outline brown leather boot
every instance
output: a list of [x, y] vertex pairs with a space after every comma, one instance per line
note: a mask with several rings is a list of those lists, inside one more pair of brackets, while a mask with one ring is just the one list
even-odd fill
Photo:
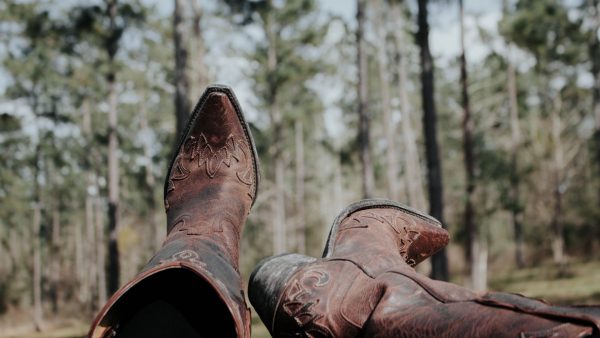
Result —
[[600, 325], [600, 309], [592, 307], [582, 308], [554, 307], [541, 302], [512, 294], [492, 293], [480, 295], [452, 284], [432, 280], [415, 272], [412, 266], [433, 254], [448, 243], [448, 234], [435, 219], [397, 203], [383, 200], [366, 200], [351, 205], [338, 216], [331, 230], [322, 260], [294, 254], [264, 259], [252, 274], [249, 286], [249, 298], [261, 318], [274, 337], [582, 337], [597, 332]]
[[258, 182], [258, 166], [254, 143], [235, 96], [229, 88], [221, 86], [210, 86], [205, 92], [196, 106], [170, 165], [165, 185], [165, 206], [167, 214], [167, 237], [162, 247], [138, 275], [114, 294], [100, 312], [91, 327], [89, 337], [95, 337], [250, 337], [250, 313], [245, 301], [238, 264], [240, 234], [256, 195]]

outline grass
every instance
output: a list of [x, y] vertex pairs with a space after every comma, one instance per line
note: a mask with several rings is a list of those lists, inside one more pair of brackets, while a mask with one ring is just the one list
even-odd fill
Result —
[[550, 265], [513, 271], [498, 276], [490, 281], [490, 288], [494, 290], [518, 293], [525, 295], [529, 297], [540, 298], [556, 304], [600, 304], [600, 261], [593, 262], [570, 264], [561, 269], [559, 266]]
[[[531, 297], [544, 299], [553, 303], [562, 304], [600, 304], [600, 262], [573, 263], [562, 269], [556, 266], [550, 265], [511, 271], [496, 275], [490, 280], [490, 289], [501, 291], [519, 293]], [[65, 321], [60, 324], [48, 325], [48, 329], [43, 332], [34, 332], [9, 335], [5, 338], [77, 338], [84, 337], [88, 328], [87, 323], [72, 321]], [[252, 338], [270, 338], [268, 331], [257, 316], [255, 311], [252, 311]]]

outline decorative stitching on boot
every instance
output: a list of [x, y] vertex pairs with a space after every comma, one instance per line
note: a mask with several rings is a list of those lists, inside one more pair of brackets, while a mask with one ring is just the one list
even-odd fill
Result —
[[317, 323], [318, 320], [324, 317], [324, 315], [316, 313], [314, 307], [321, 301], [316, 296], [316, 289], [325, 286], [329, 283], [330, 278], [327, 272], [317, 269], [305, 271], [299, 280], [295, 280], [290, 287], [286, 300], [282, 303], [282, 307], [286, 314], [293, 318], [298, 326], [298, 331], [287, 334], [290, 337], [334, 337], [331, 331], [326, 327]]
[[188, 249], [177, 252], [169, 258], [160, 260], [158, 264], [165, 264], [180, 261], [187, 261], [193, 264], [202, 268], [202, 269], [206, 269], [207, 265], [199, 259], [198, 253]]
[[[211, 179], [217, 175], [222, 166], [230, 167], [234, 158], [238, 163], [242, 163], [243, 168], [236, 170], [236, 178], [243, 184], [252, 188], [255, 183], [253, 177], [252, 162], [249, 158], [246, 149], [250, 149], [244, 141], [235, 139], [233, 135], [229, 135], [225, 143], [225, 145], [215, 150], [213, 145], [209, 144], [207, 137], [202, 132], [198, 138], [191, 136], [186, 140], [175, 160], [167, 184], [167, 194], [176, 189], [175, 182], [187, 179], [191, 175], [191, 170], [185, 167], [183, 163], [183, 159], [198, 160], [198, 167], [204, 166], [206, 175]], [[253, 198], [252, 192], [254, 190], [250, 188], [249, 196]], [[169, 204], [165, 200], [165, 206], [168, 210]]]
[[420, 231], [412, 230], [411, 228], [416, 226], [415, 221], [406, 215], [393, 213], [397, 215], [382, 215], [369, 211], [358, 215], [352, 216], [351, 220], [340, 224], [339, 232], [346, 230], [360, 228], [368, 228], [368, 222], [371, 220], [375, 220], [392, 228], [399, 235], [399, 252], [409, 266], [415, 266], [416, 262], [412, 259], [408, 259], [408, 249], [413, 242], [420, 237]]

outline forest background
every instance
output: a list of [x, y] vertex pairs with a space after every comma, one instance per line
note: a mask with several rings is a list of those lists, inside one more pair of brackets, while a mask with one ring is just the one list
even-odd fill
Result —
[[[479, 290], [490, 288], [520, 292], [560, 302], [600, 303], [600, 5], [598, 0], [411, 1], [391, 0], [223, 0], [179, 0], [31, 1], [1, 0], [0, 5], [0, 336], [82, 336], [93, 315], [112, 293], [140, 270], [166, 237], [162, 195], [165, 173], [177, 136], [206, 85], [215, 82], [230, 85], [238, 95], [256, 141], [261, 163], [262, 185], [242, 237], [241, 271], [246, 278], [260, 258], [283, 252], [299, 252], [319, 257], [332, 220], [348, 203], [367, 197], [389, 198], [428, 212], [442, 221], [453, 237], [450, 246], [418, 269], [423, 273]], [[256, 336], [266, 334], [255, 317]]]

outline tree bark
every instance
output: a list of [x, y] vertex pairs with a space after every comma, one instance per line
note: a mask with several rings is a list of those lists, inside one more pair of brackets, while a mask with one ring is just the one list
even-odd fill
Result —
[[[119, 143], [117, 130], [118, 126], [117, 98], [116, 87], [116, 74], [115, 70], [114, 59], [118, 46], [118, 41], [107, 45], [107, 53], [109, 57], [109, 69], [107, 75], [108, 98], [109, 102], [108, 121], [108, 226], [108, 231], [109, 235], [108, 246], [108, 282], [107, 280], [108, 291], [111, 294], [118, 290], [120, 283], [120, 270], [119, 253], [117, 239], [119, 224], [119, 170], [118, 155]], [[116, 22], [117, 7], [116, 0], [107, 0], [107, 12], [110, 22], [110, 28], [111, 34], [116, 34]]]
[[95, 202], [96, 211], [95, 212], [96, 217], [95, 221], [96, 239], [96, 266], [97, 302], [96, 301], [97, 310], [106, 303], [107, 297], [107, 282], [105, 264], [105, 254], [106, 256], [105, 248], [104, 221], [102, 218], [103, 211], [102, 210], [102, 200], [98, 197]]
[[154, 194], [155, 178], [153, 172], [153, 161], [151, 153], [152, 141], [149, 137], [150, 129], [148, 125], [148, 121], [145, 90], [139, 92], [140, 100], [140, 130], [144, 132], [145, 136], [142, 147], [143, 149], [143, 156], [146, 162], [144, 165], [144, 179], [145, 201], [147, 209], [148, 227], [152, 230], [148, 232], [149, 235], [146, 239], [147, 248], [150, 252], [154, 252], [159, 249], [164, 238], [160, 224], [156, 221], [155, 212], [157, 205]]
[[[418, 25], [417, 40], [420, 50], [421, 79], [422, 85], [423, 124], [425, 141], [429, 200], [431, 215], [436, 218], [446, 227], [443, 218], [443, 203], [442, 170], [437, 138], [437, 121], [434, 97], [434, 67], [432, 58], [429, 47], [429, 29], [427, 8], [428, 0], [418, 0]], [[448, 280], [448, 265], [445, 247], [432, 257], [432, 273], [430, 277], [441, 280]]]
[[515, 261], [518, 268], [525, 268], [524, 253], [524, 244], [522, 224], [522, 217], [520, 195], [520, 184], [518, 160], [519, 156], [519, 148], [521, 144], [521, 135], [518, 111], [517, 95], [515, 67], [511, 61], [509, 55], [507, 69], [507, 88], [509, 100], [511, 139], [511, 166], [510, 181], [510, 205], [511, 217], [513, 225], [515, 246]]
[[57, 200], [54, 206], [54, 210], [52, 210], [52, 230], [50, 250], [52, 259], [50, 276], [51, 282], [50, 294], [53, 314], [56, 315], [59, 313], [59, 305], [61, 297], [61, 288], [60, 284], [61, 278], [61, 248], [64, 249], [61, 244], [61, 237], [59, 203]]
[[108, 246], [108, 292], [113, 293], [117, 291], [120, 283], [120, 270], [119, 253], [117, 240], [119, 221], [119, 184], [118, 149], [117, 123], [116, 92], [114, 78], [108, 83], [109, 91], [109, 129], [108, 176], [108, 231], [109, 235]]
[[269, 115], [273, 131], [273, 145], [271, 149], [273, 160], [275, 175], [275, 196], [276, 200], [273, 204], [274, 221], [273, 226], [273, 234], [274, 254], [284, 253], [287, 249], [286, 235], [287, 235], [285, 194], [286, 189], [285, 185], [284, 140], [284, 132], [283, 117], [279, 109], [277, 100], [278, 94], [277, 74], [276, 73], [278, 66], [276, 34], [273, 27], [274, 21], [272, 16], [274, 9], [271, 1], [267, 1], [268, 8], [264, 20], [264, 28], [268, 43], [267, 56], [267, 78], [269, 91], [267, 101], [269, 105]]
[[41, 196], [39, 184], [40, 162], [41, 152], [39, 143], [36, 147], [35, 157], [34, 180], [34, 197], [32, 229], [33, 253], [33, 320], [36, 331], [41, 331], [43, 327], [42, 291], [41, 242]]
[[479, 239], [475, 239], [473, 245], [472, 244], [473, 262], [471, 268], [471, 279], [472, 287], [474, 291], [483, 291], [487, 290], [487, 284], [488, 248], [487, 244]]
[[[386, 50], [386, 32], [383, 26], [384, 20], [375, 20], [375, 28], [378, 39], [377, 52], [378, 77], [381, 96], [382, 113], [386, 146], [386, 185], [388, 198], [394, 200], [398, 200], [399, 195], [398, 180], [398, 164], [396, 144], [396, 126], [393, 120], [390, 93], [390, 82], [388, 68], [389, 68]], [[383, 5], [381, 0], [374, 2], [376, 5], [376, 15], [382, 17], [386, 16], [386, 10]]]
[[562, 218], [562, 180], [564, 164], [564, 152], [561, 135], [562, 129], [562, 123], [560, 115], [561, 104], [560, 101], [552, 111], [551, 120], [552, 118], [552, 137], [554, 149], [554, 185], [553, 194], [554, 200], [552, 220], [552, 224], [553, 240], [552, 244], [553, 258], [554, 262], [558, 265], [563, 266], [564, 262], [564, 242]]
[[[83, 250], [84, 240], [82, 232], [82, 224], [79, 222], [75, 222], [74, 227], [73, 241], [75, 252], [75, 273], [77, 284], [77, 299], [82, 308], [86, 305], [89, 299], [87, 296], [87, 278], [84, 267], [84, 255]], [[86, 219], [87, 217], [88, 208], [87, 203], [87, 197], [86, 199], [84, 208], [86, 213]]]
[[[93, 162], [92, 158], [98, 154], [93, 152], [88, 155], [89, 166], [86, 170], [85, 223], [85, 244], [82, 249], [83, 253], [83, 268], [84, 277], [81, 284], [81, 295], [82, 303], [87, 305], [88, 310], [92, 312], [96, 310], [97, 306], [95, 303], [98, 297], [95, 297], [97, 290], [97, 269], [98, 269], [96, 256], [97, 246], [105, 244], [96, 242], [94, 216], [94, 198], [92, 194], [93, 189], [97, 191], [95, 174], [93, 168]], [[88, 146], [92, 144], [92, 116], [89, 107], [88, 99], [84, 99], [82, 106], [82, 112], [83, 116], [82, 123], [82, 133]]]
[[594, 136], [596, 157], [596, 175], [599, 183], [598, 190], [598, 203], [600, 203], [600, 41], [597, 33], [600, 28], [600, 0], [589, 0], [591, 9], [593, 14], [593, 25], [589, 50], [593, 78], [592, 95], [592, 110], [594, 114], [595, 122], [595, 132]]
[[465, 48], [464, 33], [464, 4], [463, 0], [459, 0], [460, 22], [461, 53], [460, 60], [460, 74], [462, 94], [463, 118], [462, 126], [463, 136], [463, 149], [465, 172], [465, 198], [464, 221], [467, 238], [466, 253], [467, 259], [470, 263], [471, 277], [471, 281], [474, 289], [479, 290], [484, 290], [486, 285], [486, 281], [482, 279], [482, 270], [487, 264], [482, 261], [484, 257], [480, 256], [480, 252], [487, 252], [485, 245], [480, 239], [477, 225], [475, 222], [475, 214], [473, 201], [476, 186], [475, 179], [475, 161], [473, 141], [474, 123], [471, 113], [468, 89], [468, 75]]
[[178, 144], [190, 115], [190, 103], [188, 98], [189, 92], [189, 80], [186, 73], [187, 65], [188, 52], [183, 42], [184, 27], [183, 23], [181, 10], [182, 6], [182, 0], [174, 0], [173, 27], [174, 53], [175, 66], [174, 73], [174, 99], [176, 123], [176, 133], [175, 144]]
[[399, 4], [394, 2], [391, 6], [391, 14], [396, 24], [393, 35], [396, 45], [398, 57], [398, 63], [397, 67], [398, 77], [398, 90], [400, 103], [401, 119], [401, 126], [403, 142], [405, 148], [404, 161], [408, 203], [412, 206], [420, 210], [426, 210], [425, 195], [423, 189], [423, 181], [421, 172], [419, 155], [416, 138], [414, 132], [411, 118], [413, 111], [409, 100], [407, 88], [407, 70], [406, 72], [407, 56], [404, 48], [405, 42], [403, 32], [405, 28], [404, 18]]
[[368, 89], [367, 84], [368, 79], [367, 68], [367, 61], [364, 38], [365, 4], [365, 0], [357, 0], [357, 10], [356, 14], [357, 24], [356, 38], [357, 48], [357, 57], [358, 79], [357, 87], [358, 107], [359, 122], [358, 143], [361, 166], [362, 186], [362, 192], [363, 198], [369, 198], [373, 196], [374, 190], [373, 163], [372, 163], [370, 147], [370, 117], [367, 108], [368, 102], [367, 93]]
[[201, 27], [203, 12], [199, 0], [191, 0], [193, 15], [193, 30], [195, 45], [195, 60], [196, 68], [195, 66], [196, 81], [200, 92], [208, 85], [209, 81], [208, 71], [204, 60], [206, 52], [202, 30], [202, 25]]
[[296, 157], [296, 191], [295, 198], [297, 215], [297, 231], [296, 236], [297, 251], [302, 254], [304, 254], [306, 250], [306, 235], [305, 212], [305, 205], [304, 201], [305, 191], [304, 183], [305, 177], [304, 148], [303, 122], [298, 119], [295, 122], [295, 135]]

